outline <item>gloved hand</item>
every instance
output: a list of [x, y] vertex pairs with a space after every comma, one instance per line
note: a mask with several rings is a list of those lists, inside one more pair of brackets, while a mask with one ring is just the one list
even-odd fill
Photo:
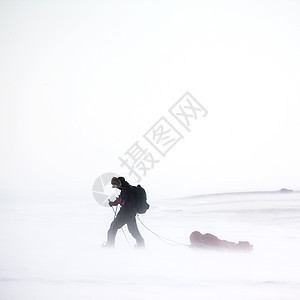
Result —
[[109, 200], [109, 201], [108, 203], [111, 208], [113, 206], [113, 202]]

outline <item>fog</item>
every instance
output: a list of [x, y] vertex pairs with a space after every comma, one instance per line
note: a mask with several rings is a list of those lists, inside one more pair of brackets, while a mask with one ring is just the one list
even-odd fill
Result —
[[[180, 298], [204, 294], [206, 299], [242, 299], [299, 299], [299, 265], [296, 258], [299, 251], [299, 207], [300, 145], [298, 137], [299, 128], [300, 64], [300, 6], [298, 1], [64, 1], [4, 1], [0, 2], [0, 232], [0, 299], [37, 299], [94, 298], [117, 299], [124, 295], [129, 299]], [[187, 247], [164, 244], [144, 228], [143, 232], [147, 246], [144, 252], [135, 252], [133, 240], [129, 248], [120, 231], [115, 252], [105, 251], [99, 246], [106, 240], [106, 232], [113, 217], [112, 210], [101, 204], [115, 195], [108, 183], [113, 174], [123, 175], [133, 186], [139, 183], [146, 189], [151, 209], [142, 218], [151, 229], [171, 239], [187, 244], [189, 235], [193, 230], [212, 233], [230, 241], [248, 240], [255, 246], [252, 254], [194, 251]], [[294, 193], [272, 193], [282, 188], [292, 189]], [[271, 193], [237, 194], [250, 191], [271, 191]]]
[[[142, 178], [143, 184], [149, 187], [153, 197], [183, 196], [187, 194], [278, 189], [283, 186], [298, 190], [299, 166], [299, 144], [297, 138], [299, 123], [299, 3], [295, 1], [253, 1], [249, 2], [223, 1], [164, 1], [160, 2], [136, 1], [88, 1], [84, 2], [76, 1], [1, 1], [0, 50], [1, 72], [0, 107], [1, 121], [1, 189], [9, 189], [88, 192], [97, 177], [106, 172], [115, 172], [129, 177], [129, 170], [118, 159], [162, 117], [168, 115], [168, 110], [187, 90], [208, 112], [207, 116], [194, 122], [189, 133], [182, 129], [183, 139], [164, 157], [158, 156], [159, 162]], [[155, 189], [163, 181], [166, 191]], [[134, 184], [138, 181], [131, 173], [129, 180]], [[176, 129], [182, 130], [177, 123]]]
[[[299, 277], [300, 268], [298, 256], [300, 250], [299, 193], [275, 193], [225, 194], [159, 201], [151, 201], [151, 209], [144, 215], [140, 215], [140, 219], [147, 228], [138, 221], [138, 225], [146, 243], [146, 248], [142, 250], [134, 249], [135, 241], [128, 232], [126, 227], [118, 232], [115, 249], [101, 248], [102, 242], [106, 240], [106, 233], [113, 216], [111, 209], [80, 197], [47, 197], [40, 201], [40, 195], [35, 194], [27, 195], [15, 193], [1, 202], [0, 252], [1, 262], [0, 268], [1, 272], [0, 283], [1, 299], [109, 299], [176, 299], [194, 298], [217, 299], [299, 299], [300, 287]], [[189, 249], [189, 234], [195, 230], [212, 233], [222, 239], [235, 242], [248, 240], [254, 247], [252, 252], [232, 252], [219, 250]], [[163, 241], [146, 228], [169, 240]], [[124, 236], [128, 239], [129, 246]]]

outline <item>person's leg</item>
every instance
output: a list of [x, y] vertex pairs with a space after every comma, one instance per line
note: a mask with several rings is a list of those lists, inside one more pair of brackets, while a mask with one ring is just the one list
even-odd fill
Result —
[[114, 220], [111, 224], [107, 234], [107, 246], [112, 247], [114, 247], [115, 243], [115, 238], [118, 230], [125, 225], [127, 220], [126, 219], [125, 215], [120, 211]]
[[127, 222], [127, 226], [129, 231], [136, 240], [137, 244], [137, 247], [144, 247], [145, 245], [144, 240], [139, 231], [136, 223], [136, 219], [135, 216], [132, 216]]

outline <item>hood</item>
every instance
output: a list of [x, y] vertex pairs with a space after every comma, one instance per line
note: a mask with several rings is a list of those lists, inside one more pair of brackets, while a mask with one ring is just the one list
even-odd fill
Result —
[[126, 188], [130, 187], [130, 184], [126, 181], [124, 177], [118, 177], [119, 181], [120, 179], [121, 184], [121, 188]]

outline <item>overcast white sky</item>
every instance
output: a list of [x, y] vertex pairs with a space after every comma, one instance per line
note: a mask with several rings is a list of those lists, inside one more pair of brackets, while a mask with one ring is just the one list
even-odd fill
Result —
[[0, 158], [0, 189], [29, 189], [84, 192], [89, 196], [95, 179], [103, 173], [113, 171], [127, 177], [129, 171], [118, 160], [161, 116], [167, 116], [169, 108], [188, 90], [208, 111], [208, 115], [193, 123], [191, 131], [176, 145], [155, 166], [142, 181], [151, 197], [166, 197], [219, 192], [279, 189], [283, 187], [299, 189], [300, 167], [299, 119], [300, 97], [300, 1], [63, 1], [1, 1], [0, 2]]

